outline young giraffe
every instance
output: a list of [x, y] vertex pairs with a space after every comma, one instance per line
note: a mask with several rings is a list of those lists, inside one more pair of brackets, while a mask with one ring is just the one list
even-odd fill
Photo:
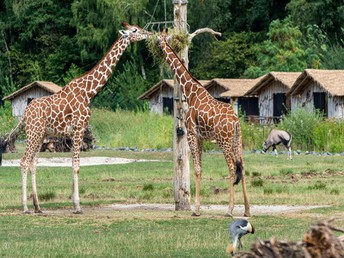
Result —
[[238, 184], [242, 178], [242, 185], [245, 207], [245, 211], [244, 216], [250, 216], [250, 209], [247, 195], [244, 168], [244, 162], [242, 156], [242, 140], [240, 122], [232, 106], [214, 99], [205, 89], [189, 72], [174, 51], [167, 42], [167, 33], [163, 32], [158, 37], [167, 63], [174, 73], [188, 104], [188, 109], [185, 120], [187, 132], [187, 138], [192, 154], [194, 166], [194, 171], [196, 179], [196, 192], [194, 216], [200, 216], [200, 194], [201, 172], [201, 160], [203, 141], [206, 140], [215, 139], [222, 150], [229, 168], [230, 182], [229, 186], [230, 190], [230, 197], [229, 208], [225, 216], [233, 216], [232, 212], [234, 208], [234, 184]]
[[11, 132], [7, 139], [19, 128], [23, 129], [25, 124], [25, 129], [27, 137], [25, 152], [21, 160], [22, 180], [22, 191], [23, 213], [30, 213], [27, 204], [27, 175], [29, 168], [32, 175], [32, 192], [34, 209], [35, 213], [42, 213], [41, 209], [39, 205], [36, 184], [36, 158], [43, 142], [44, 137], [50, 135], [67, 135], [72, 137], [73, 141], [73, 155], [72, 159], [73, 175], [73, 203], [74, 209], [73, 213], [78, 214], [82, 213], [80, 206], [78, 180], [80, 157], [80, 148], [83, 140], [84, 132], [88, 125], [90, 117], [90, 112], [89, 105], [91, 100], [104, 86], [111, 75], [116, 64], [130, 43], [146, 39], [149, 33], [136, 25], [132, 26], [126, 23], [122, 23], [126, 30], [120, 32], [121, 36], [117, 39], [110, 49], [96, 66], [82, 76], [74, 79], [70, 82], [60, 91], [52, 95], [36, 99], [30, 102], [25, 111], [19, 123]]

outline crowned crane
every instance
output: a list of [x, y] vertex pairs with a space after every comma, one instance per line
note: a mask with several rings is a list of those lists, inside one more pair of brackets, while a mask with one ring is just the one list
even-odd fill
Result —
[[241, 241], [241, 237], [249, 233], [254, 234], [255, 230], [253, 226], [247, 220], [243, 219], [237, 219], [229, 224], [229, 230], [233, 243], [228, 245], [226, 251], [232, 255], [234, 255], [238, 246], [239, 251], [243, 246]]

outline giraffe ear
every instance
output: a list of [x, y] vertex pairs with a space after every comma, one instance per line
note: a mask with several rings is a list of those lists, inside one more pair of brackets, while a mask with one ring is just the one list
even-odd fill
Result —
[[121, 24], [124, 28], [130, 27], [129, 26], [129, 24], [128, 23], [123, 21]]

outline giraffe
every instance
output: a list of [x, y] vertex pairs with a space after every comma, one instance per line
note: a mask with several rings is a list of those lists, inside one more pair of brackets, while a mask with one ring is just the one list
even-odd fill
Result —
[[186, 99], [188, 105], [188, 109], [185, 119], [185, 124], [187, 132], [187, 139], [193, 159], [194, 171], [196, 182], [196, 186], [195, 209], [192, 216], [200, 216], [200, 201], [201, 169], [201, 161], [203, 142], [205, 140], [215, 140], [222, 150], [226, 160], [229, 170], [229, 176], [230, 180], [229, 189], [230, 194], [228, 211], [224, 216], [233, 216], [234, 202], [234, 184], [238, 184], [242, 179], [242, 187], [245, 206], [244, 216], [250, 216], [250, 210], [246, 188], [246, 183], [244, 169], [244, 162], [242, 156], [242, 140], [241, 129], [238, 117], [235, 113], [233, 107], [229, 104], [221, 102], [212, 97], [207, 91], [190, 73], [175, 52], [169, 45], [167, 31], [161, 33], [158, 37], [165, 59], [181, 87], [181, 90]]
[[120, 31], [121, 36], [115, 41], [109, 50], [99, 62], [92, 69], [81, 76], [73, 79], [58, 92], [52, 95], [35, 99], [27, 106], [21, 119], [18, 124], [11, 132], [7, 138], [8, 142], [15, 130], [21, 130], [25, 127], [27, 139], [26, 144], [26, 149], [21, 160], [22, 182], [22, 200], [24, 213], [30, 213], [27, 204], [27, 174], [30, 169], [32, 180], [32, 191], [34, 210], [35, 213], [42, 213], [38, 200], [36, 181], [36, 175], [37, 155], [43, 142], [44, 137], [54, 135], [62, 136], [67, 135], [71, 137], [73, 141], [73, 154], [72, 158], [73, 182], [73, 198], [74, 214], [83, 214], [80, 205], [79, 190], [78, 181], [81, 143], [91, 115], [89, 105], [91, 100], [102, 88], [105, 85], [118, 61], [130, 43], [146, 39], [150, 33], [137, 26], [132, 26], [123, 22], [125, 29]]

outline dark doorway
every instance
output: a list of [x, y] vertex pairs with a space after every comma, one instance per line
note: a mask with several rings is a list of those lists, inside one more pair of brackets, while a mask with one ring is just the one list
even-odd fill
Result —
[[244, 114], [246, 116], [257, 116], [259, 115], [258, 98], [256, 97], [241, 97], [238, 99], [238, 103], [241, 110]]
[[169, 114], [173, 114], [173, 98], [169, 98], [163, 97], [163, 112]]
[[275, 117], [279, 117], [287, 113], [286, 105], [286, 97], [285, 93], [276, 93], [274, 94], [273, 95], [273, 116]]
[[314, 108], [317, 109], [325, 115], [323, 116], [327, 116], [326, 99], [326, 97], [325, 92], [314, 92], [313, 94], [314, 104]]

